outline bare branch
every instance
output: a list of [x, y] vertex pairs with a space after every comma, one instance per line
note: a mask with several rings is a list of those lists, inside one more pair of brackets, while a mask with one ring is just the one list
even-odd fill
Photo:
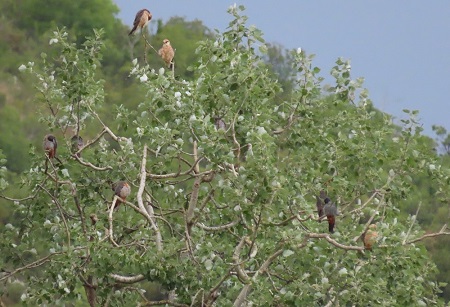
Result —
[[410, 226], [406, 235], [404, 238], [402, 245], [405, 245], [407, 240], [408, 239], [412, 229], [414, 225], [417, 220], [417, 217], [421, 207], [422, 203], [423, 202], [419, 202], [419, 204], [416, 211], [415, 215], [412, 217], [411, 221]]
[[81, 164], [85, 166], [89, 167], [95, 170], [100, 171], [112, 170], [113, 168], [111, 166], [101, 167], [96, 166], [89, 162], [87, 162], [83, 161], [80, 157], [76, 156], [78, 155], [76, 154], [71, 155]]
[[[156, 222], [154, 211], [150, 201], [150, 196], [147, 195], [147, 199], [148, 203], [146, 206], [147, 212], [150, 218], [151, 227], [152, 227], [156, 234], [156, 246], [158, 251], [162, 251], [162, 238], [160, 230]], [[170, 224], [169, 225], [171, 228]]]
[[232, 258], [234, 262], [234, 268], [236, 269], [238, 278], [242, 283], [246, 284], [250, 281], [248, 276], [242, 268], [241, 265], [240, 254], [245, 243], [246, 236], [243, 236], [240, 241], [238, 245], [236, 247], [233, 253]]
[[[199, 157], [201, 158], [196, 159], [194, 163], [187, 171], [174, 173], [164, 174], [160, 175], [154, 174], [147, 174], [147, 178], [148, 177], [152, 179], [160, 179], [175, 178], [186, 175], [190, 174], [194, 169], [197, 169], [197, 166], [199, 162], [203, 159], [203, 157]], [[195, 171], [198, 173], [199, 173], [199, 171]]]
[[209, 231], [219, 231], [223, 230], [228, 229], [238, 224], [238, 221], [233, 221], [229, 223], [219, 226], [207, 226], [202, 223], [195, 224], [198, 226], [198, 227], [204, 230]]
[[194, 217], [194, 211], [197, 205], [198, 200], [198, 196], [201, 182], [202, 182], [202, 177], [196, 177], [196, 178], [194, 182], [188, 208], [186, 212], [186, 223], [190, 231]]
[[326, 233], [310, 233], [306, 235], [308, 236], [306, 237], [313, 238], [322, 238], [324, 239], [333, 245], [342, 249], [347, 250], [358, 250], [363, 251], [364, 249], [364, 247], [360, 246], [350, 246], [339, 243], [330, 237], [330, 234]]
[[70, 233], [65, 216], [64, 215], [62, 208], [57, 198], [45, 188], [41, 185], [39, 185], [41, 189], [45, 191], [52, 199], [52, 200], [55, 204], [58, 210], [59, 211], [65, 227], [67, 235], [67, 243], [69, 247], [71, 244], [71, 240]]
[[109, 224], [109, 238], [111, 242], [114, 246], [119, 247], [119, 245], [114, 241], [113, 234], [113, 212], [116, 205], [116, 203], [118, 200], [119, 199], [117, 195], [115, 195], [113, 201], [109, 210], [108, 220]]
[[117, 282], [123, 283], [126, 284], [131, 284], [139, 282], [144, 280], [145, 278], [146, 277], [142, 274], [140, 274], [133, 276], [125, 276], [117, 274], [113, 274], [108, 275], [112, 278]]
[[440, 232], [434, 233], [426, 234], [418, 238], [406, 242], [402, 245], [412, 244], [416, 242], [420, 241], [426, 238], [433, 237], [435, 237], [445, 235], [450, 235], [450, 232], [447, 232], [443, 231], [444, 228], [439, 231]]

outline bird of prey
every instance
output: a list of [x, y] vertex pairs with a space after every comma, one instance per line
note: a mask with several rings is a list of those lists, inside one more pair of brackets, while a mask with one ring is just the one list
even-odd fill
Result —
[[364, 243], [365, 249], [370, 250], [372, 250], [372, 246], [376, 243], [378, 235], [378, 234], [376, 230], [377, 228], [376, 224], [371, 224], [365, 234], [364, 239]]
[[117, 182], [112, 184], [112, 190], [114, 191], [115, 195], [119, 197], [120, 199], [116, 201], [118, 202], [117, 203], [115, 207], [114, 210], [116, 210], [121, 202], [125, 202], [127, 197], [130, 195], [131, 189], [130, 185], [125, 181], [119, 181]]
[[162, 47], [159, 49], [158, 53], [164, 61], [169, 68], [172, 69], [173, 65], [174, 51], [169, 40], [164, 38]]
[[145, 9], [140, 9], [142, 10], [138, 11], [135, 17], [132, 30], [129, 33], [129, 35], [132, 35], [139, 27], [142, 31], [143, 26], [144, 28], [152, 18], [152, 15], [149, 10]]
[[338, 213], [336, 205], [330, 201], [330, 200], [328, 197], [324, 199], [325, 204], [323, 208], [323, 213], [327, 218], [329, 226], [329, 231], [330, 233], [334, 233], [335, 220], [335, 216], [339, 214]]
[[327, 197], [327, 194], [324, 192], [326, 191], [321, 190], [319, 196], [316, 196], [316, 205], [318, 213], [319, 220], [317, 221], [321, 222], [321, 217], [324, 215], [323, 210], [324, 205], [324, 201]]
[[[84, 143], [82, 137], [78, 135], [79, 136], [75, 135], [71, 138], [72, 148], [72, 152], [74, 152], [74, 153], [81, 149], [84, 145]], [[81, 154], [79, 153], [77, 153], [77, 157], [81, 158]]]
[[44, 137], [43, 146], [45, 152], [47, 156], [51, 159], [55, 157], [56, 156], [57, 144], [56, 137], [50, 134], [49, 134]]
[[216, 130], [221, 130], [219, 129], [226, 130], [226, 124], [222, 118], [220, 117], [214, 117]]

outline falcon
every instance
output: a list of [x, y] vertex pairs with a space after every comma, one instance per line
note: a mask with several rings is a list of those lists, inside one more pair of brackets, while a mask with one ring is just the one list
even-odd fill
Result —
[[114, 191], [115, 195], [119, 197], [119, 199], [117, 202], [117, 204], [114, 209], [115, 210], [117, 209], [120, 203], [125, 202], [127, 197], [130, 195], [131, 189], [130, 185], [125, 181], [119, 181], [117, 182], [112, 184], [112, 190]]
[[330, 200], [328, 197], [324, 199], [325, 204], [323, 208], [323, 213], [327, 218], [329, 226], [329, 231], [330, 233], [334, 233], [335, 220], [335, 216], [339, 214], [338, 213], [336, 205], [330, 201]]
[[132, 30], [130, 31], [128, 35], [132, 35], [137, 29], [138, 28], [140, 28], [142, 32], [143, 27], [145, 27], [152, 18], [152, 15], [149, 10], [145, 9], [141, 9], [143, 10], [138, 11], [135, 17]]
[[[79, 136], [75, 135], [71, 138], [72, 148], [72, 152], [76, 153], [79, 150], [84, 146], [84, 143], [82, 137], [78, 135]], [[80, 158], [81, 156], [81, 154], [79, 153], [77, 153], [77, 157]]]
[[378, 234], [376, 230], [377, 228], [376, 224], [371, 224], [365, 234], [364, 239], [364, 245], [365, 249], [370, 250], [372, 250], [372, 246], [376, 243], [378, 235]]
[[214, 117], [216, 130], [226, 130], [226, 123], [224, 121], [221, 117]]
[[56, 137], [50, 134], [49, 134], [44, 137], [43, 146], [45, 152], [47, 156], [51, 159], [55, 157], [56, 156], [57, 144]]
[[164, 61], [169, 68], [172, 69], [173, 65], [174, 51], [169, 40], [164, 38], [162, 47], [159, 49], [158, 53]]

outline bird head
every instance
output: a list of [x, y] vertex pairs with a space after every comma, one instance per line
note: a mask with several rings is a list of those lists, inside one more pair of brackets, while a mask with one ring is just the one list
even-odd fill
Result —
[[152, 19], [152, 15], [149, 10], [145, 9], [145, 11], [147, 14], [148, 21], [150, 21]]
[[47, 140], [51, 142], [55, 142], [56, 139], [55, 136], [51, 135], [48, 135], [47, 138]]
[[330, 200], [328, 197], [324, 199], [325, 204], [327, 204], [331, 201]]
[[163, 41], [163, 45], [170, 45], [170, 41], [168, 39], [164, 39]]

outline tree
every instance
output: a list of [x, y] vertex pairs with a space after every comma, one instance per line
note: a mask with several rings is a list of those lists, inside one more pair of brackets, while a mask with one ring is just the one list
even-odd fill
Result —
[[[229, 11], [234, 17], [227, 31], [201, 42], [197, 50], [200, 58], [193, 66], [195, 74], [192, 81], [176, 80], [171, 72], [140, 65], [135, 61], [131, 74], [147, 93], [135, 110], [115, 105], [115, 120], [108, 123], [97, 113], [104, 100], [103, 82], [97, 77], [102, 45], [98, 31], [79, 48], [68, 42], [67, 33], [60, 31], [52, 38], [61, 52], [55, 60], [43, 57], [42, 69], [25, 66], [35, 76], [42, 103], [49, 111], [43, 119], [59, 142], [58, 153], [61, 162], [46, 159], [42, 149], [33, 149], [32, 167], [23, 180], [33, 191], [29, 197], [14, 201], [21, 223], [5, 225], [1, 242], [3, 271], [0, 281], [13, 281], [23, 273], [29, 286], [22, 299], [31, 304], [56, 303], [85, 299], [92, 305], [154, 304], [180, 306], [267, 305], [288, 306], [333, 305], [349, 303], [356, 305], [443, 305], [436, 296], [439, 285], [431, 280], [436, 269], [419, 241], [450, 234], [446, 226], [436, 233], [424, 235], [413, 217], [403, 218], [397, 205], [411, 190], [413, 177], [426, 171], [441, 201], [449, 202], [449, 170], [437, 164], [435, 155], [422, 141], [413, 110], [400, 129], [392, 125], [391, 119], [374, 111], [360, 80], [351, 80], [349, 62], [338, 58], [332, 73], [336, 80], [332, 95], [324, 96], [311, 56], [300, 50], [291, 52], [297, 77], [289, 100], [275, 100], [282, 88], [260, 54], [267, 49], [258, 29], [246, 26], [241, 7], [231, 6]], [[315, 202], [321, 190], [338, 205], [335, 234], [328, 233], [328, 226], [317, 216]], [[97, 136], [89, 140], [77, 152], [71, 151], [71, 138], [91, 127], [100, 127]], [[156, 301], [144, 293], [142, 282], [157, 282], [169, 293], [165, 299]], [[132, 194], [125, 201], [113, 193], [111, 184], [120, 180], [129, 182]], [[362, 239], [370, 224], [376, 223], [378, 238], [370, 251], [365, 251]], [[133, 135], [125, 138], [117, 133], [117, 127], [126, 127]], [[44, 266], [45, 270], [33, 275], [31, 269]], [[7, 184], [0, 180], [0, 190]]]

